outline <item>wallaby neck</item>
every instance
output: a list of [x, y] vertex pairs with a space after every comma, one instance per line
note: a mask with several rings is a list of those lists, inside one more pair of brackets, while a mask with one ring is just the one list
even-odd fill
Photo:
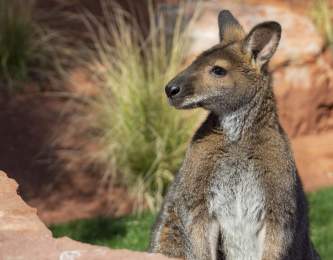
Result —
[[276, 110], [276, 105], [274, 95], [271, 86], [261, 89], [253, 98], [250, 102], [244, 105], [235, 111], [226, 114], [222, 114], [218, 115], [218, 129], [221, 130], [226, 137], [230, 142], [236, 142], [245, 138], [245, 137], [252, 136], [257, 134], [265, 127], [272, 127], [277, 126], [278, 122]]

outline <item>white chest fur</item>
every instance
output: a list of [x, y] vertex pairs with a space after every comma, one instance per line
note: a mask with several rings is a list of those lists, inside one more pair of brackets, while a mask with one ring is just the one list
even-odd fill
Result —
[[242, 162], [226, 160], [219, 163], [216, 168], [210, 191], [209, 208], [210, 214], [216, 218], [219, 224], [222, 236], [223, 246], [227, 260], [258, 260], [262, 258], [265, 233], [264, 217], [265, 215], [265, 199], [263, 190], [258, 180], [258, 174], [252, 162]]

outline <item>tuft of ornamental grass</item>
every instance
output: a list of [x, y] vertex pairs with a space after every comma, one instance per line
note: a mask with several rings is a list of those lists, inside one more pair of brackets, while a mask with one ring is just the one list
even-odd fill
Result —
[[65, 45], [65, 40], [59, 33], [51, 30], [38, 19], [51, 14], [43, 14], [37, 10], [36, 5], [34, 0], [28, 0], [24, 1], [20, 0], [0, 0], [0, 79], [3, 91], [10, 91], [22, 87], [22, 83], [33, 80], [53, 80], [53, 77], [60, 76], [60, 72], [65, 62], [64, 53], [69, 51], [68, 46]]
[[87, 110], [92, 115], [87, 122], [92, 130], [90, 138], [98, 146], [98, 151], [90, 155], [90, 160], [102, 166], [104, 180], [112, 180], [126, 186], [137, 201], [135, 210], [139, 211], [146, 207], [152, 210], [157, 209], [161, 204], [168, 185], [173, 178], [181, 163], [195, 120], [191, 117], [170, 107], [164, 93], [164, 86], [182, 68], [187, 50], [190, 44], [188, 34], [195, 17], [186, 20], [185, 5], [181, 5], [173, 16], [172, 27], [166, 19], [170, 16], [149, 5], [149, 34], [144, 36], [137, 20], [118, 6], [102, 0], [104, 18], [102, 22], [90, 13], [86, 13], [83, 20], [90, 32], [91, 38], [94, 46], [89, 61], [94, 61], [91, 71], [96, 75], [96, 84], [100, 87], [98, 93], [89, 101]]
[[324, 37], [327, 45], [330, 47], [333, 47], [333, 10], [331, 5], [329, 1], [327, 0], [315, 0], [313, 4], [311, 12], [311, 16], [315, 24]]

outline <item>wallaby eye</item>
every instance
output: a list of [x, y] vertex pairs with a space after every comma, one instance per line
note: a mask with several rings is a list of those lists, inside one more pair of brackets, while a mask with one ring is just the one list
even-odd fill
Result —
[[223, 68], [219, 66], [213, 66], [212, 70], [211, 68], [211, 73], [217, 76], [222, 77], [226, 75], [227, 73], [226, 69]]

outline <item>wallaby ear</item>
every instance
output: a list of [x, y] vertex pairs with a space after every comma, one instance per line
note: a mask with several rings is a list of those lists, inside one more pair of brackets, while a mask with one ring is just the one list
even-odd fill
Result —
[[279, 23], [275, 22], [265, 22], [255, 26], [249, 33], [246, 37], [244, 41], [244, 48], [251, 56], [254, 61], [261, 69], [263, 65], [267, 64], [275, 52], [278, 46], [281, 36], [281, 27]]
[[227, 44], [235, 41], [239, 41], [245, 38], [245, 33], [241, 25], [231, 13], [231, 12], [227, 10], [223, 10], [219, 13], [218, 20], [220, 43]]

